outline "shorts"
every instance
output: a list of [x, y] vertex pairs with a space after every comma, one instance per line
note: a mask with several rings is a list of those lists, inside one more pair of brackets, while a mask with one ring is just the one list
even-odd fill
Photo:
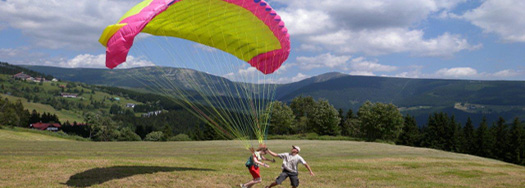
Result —
[[260, 174], [260, 168], [253, 165], [249, 167], [248, 166], [249, 171], [253, 178], [254, 179], [260, 178], [261, 177]]
[[285, 170], [283, 170], [281, 174], [276, 178], [276, 183], [279, 184], [281, 184], [288, 176], [290, 179], [291, 185], [294, 187], [298, 187], [299, 184], [298, 173], [294, 172], [290, 172]]

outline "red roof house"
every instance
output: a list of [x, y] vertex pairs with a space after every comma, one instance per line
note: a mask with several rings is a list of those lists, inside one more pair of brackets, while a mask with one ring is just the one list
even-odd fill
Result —
[[19, 72], [21, 73], [16, 73], [18, 74], [13, 75], [13, 78], [19, 79], [23, 79], [24, 80], [32, 77], [28, 75], [23, 73], [24, 72]]
[[30, 127], [36, 129], [43, 130], [54, 131], [58, 131], [58, 130], [61, 126], [60, 124], [56, 123], [44, 123], [38, 122], [40, 123], [36, 123], [30, 124]]

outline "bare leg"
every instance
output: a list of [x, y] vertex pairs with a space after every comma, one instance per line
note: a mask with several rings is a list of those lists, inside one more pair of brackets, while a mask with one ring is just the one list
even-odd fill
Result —
[[261, 178], [257, 178], [255, 179], [254, 179], [251, 181], [243, 185], [247, 186], [245, 187], [250, 187], [256, 184], [261, 182], [263, 180]]
[[277, 185], [278, 185], [277, 182], [273, 182], [273, 183], [266, 187], [269, 188], [273, 187]]

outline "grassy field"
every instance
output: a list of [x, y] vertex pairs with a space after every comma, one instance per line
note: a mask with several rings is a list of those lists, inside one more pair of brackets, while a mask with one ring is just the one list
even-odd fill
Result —
[[[162, 142], [82, 142], [46, 137], [36, 134], [26, 139], [29, 135], [16, 135], [6, 136], [10, 131], [0, 129], [0, 187], [175, 187], [237, 187], [240, 183], [248, 181], [251, 177], [243, 164], [250, 154], [237, 141]], [[386, 144], [348, 141], [308, 141], [272, 140], [267, 143], [271, 150], [278, 152], [288, 152], [293, 143], [302, 147], [301, 155], [310, 164], [317, 176], [311, 178], [303, 166], [299, 166], [301, 187], [477, 187], [525, 187], [525, 167], [483, 158], [428, 149], [397, 146]], [[281, 160], [277, 158], [277, 163], [270, 163], [271, 167], [261, 169], [263, 183], [254, 187], [263, 187], [273, 181], [279, 173]], [[290, 187], [287, 179], [281, 187]]]
[[12, 128], [5, 127], [2, 129], [0, 129], [0, 141], [68, 141], [68, 139], [61, 138], [54, 136], [42, 134], [36, 134], [33, 132], [37, 132], [37, 130], [24, 129], [20, 128], [16, 128], [12, 129]]

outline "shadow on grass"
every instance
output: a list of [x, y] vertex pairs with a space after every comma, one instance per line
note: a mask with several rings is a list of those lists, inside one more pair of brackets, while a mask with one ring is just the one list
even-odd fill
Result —
[[150, 166], [115, 166], [111, 167], [99, 168], [95, 168], [82, 172], [78, 173], [70, 177], [68, 181], [64, 185], [75, 187], [86, 187], [94, 185], [99, 184], [115, 179], [119, 179], [135, 175], [142, 174], [150, 174], [160, 172], [185, 171], [214, 171], [211, 169], [191, 168], [181, 167], [172, 167]]

